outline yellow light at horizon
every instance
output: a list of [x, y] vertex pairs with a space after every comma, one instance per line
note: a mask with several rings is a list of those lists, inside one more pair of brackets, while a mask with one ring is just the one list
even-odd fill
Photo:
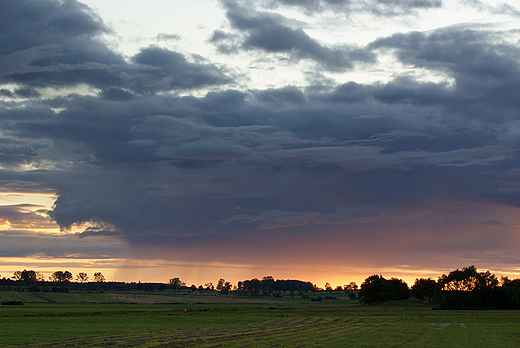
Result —
[[27, 192], [19, 192], [13, 191], [9, 192], [3, 191], [5, 192], [0, 192], [0, 206], [8, 206], [24, 204], [29, 204], [39, 206], [39, 208], [33, 208], [32, 210], [42, 209], [42, 208], [50, 210], [57, 198], [56, 193]]
[[111, 281], [118, 268], [122, 266], [125, 260], [117, 259], [92, 259], [56, 258], [34, 255], [30, 257], [0, 257], [0, 273], [1, 277], [10, 278], [15, 271], [20, 271], [25, 269], [29, 270], [33, 270], [42, 274], [46, 280], [54, 272], [60, 270], [64, 271], [68, 270], [75, 276], [80, 272], [84, 272], [91, 276], [96, 272], [101, 272], [107, 280]]

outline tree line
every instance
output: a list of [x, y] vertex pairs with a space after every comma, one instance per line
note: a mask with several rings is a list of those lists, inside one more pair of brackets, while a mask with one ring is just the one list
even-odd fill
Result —
[[4, 287], [17, 286], [24, 286], [30, 291], [46, 291], [45, 285], [55, 286], [50, 291], [62, 291], [65, 286], [78, 290], [93, 289], [122, 290], [164, 291], [169, 288], [175, 292], [186, 291], [194, 293], [211, 294], [215, 293], [257, 296], [280, 296], [285, 293], [303, 295], [308, 292], [342, 293], [346, 293], [352, 299], [357, 299], [367, 304], [387, 301], [404, 300], [412, 297], [418, 300], [434, 303], [444, 309], [520, 309], [520, 279], [498, 278], [488, 271], [479, 272], [475, 266], [468, 266], [442, 275], [436, 280], [429, 278], [417, 278], [411, 287], [401, 279], [395, 278], [386, 279], [381, 275], [371, 275], [364, 280], [360, 287], [354, 282], [333, 289], [328, 282], [323, 289], [310, 282], [295, 280], [275, 279], [271, 276], [240, 281], [236, 286], [220, 277], [215, 287], [212, 282], [197, 286], [188, 286], [179, 277], [171, 278], [168, 283], [107, 282], [102, 272], [94, 272], [92, 279], [84, 272], [78, 273], [75, 278], [70, 271], [57, 271], [52, 273], [47, 282], [42, 274], [33, 270], [15, 271], [12, 279], [0, 278], [0, 285]]
[[75, 276], [69, 271], [55, 271], [46, 279], [40, 272], [25, 269], [21, 271], [16, 271], [10, 279], [0, 279], [0, 285], [4, 287], [15, 286], [25, 286], [30, 291], [47, 291], [46, 284], [55, 286], [52, 291], [59, 291], [66, 287], [79, 290], [84, 289], [92, 289], [92, 285], [96, 285], [96, 289], [115, 290], [130, 290], [163, 291], [169, 288], [175, 292], [185, 291], [205, 293], [214, 293], [258, 296], [263, 295], [274, 295], [288, 292], [292, 294], [312, 291], [345, 292], [352, 294], [358, 287], [355, 282], [351, 282], [343, 287], [338, 286], [334, 291], [327, 282], [324, 289], [317, 287], [314, 283], [297, 280], [275, 279], [271, 276], [266, 276], [261, 279], [255, 278], [249, 280], [239, 281], [236, 286], [221, 277], [215, 285], [211, 282], [197, 286], [193, 285], [189, 286], [178, 277], [170, 278], [167, 284], [161, 283], [148, 283], [134, 282], [130, 283], [107, 281], [101, 272], [94, 273], [92, 278], [82, 271]]
[[[24, 270], [22, 271], [15, 271], [13, 274], [12, 279], [16, 281], [29, 282], [44, 282], [45, 280], [44, 276], [39, 272], [32, 270]], [[71, 282], [74, 278], [72, 273], [69, 271], [54, 271], [49, 277], [49, 282]], [[85, 283], [89, 281], [89, 277], [87, 273], [83, 272], [79, 272], [76, 277], [76, 282]], [[105, 276], [100, 272], [94, 272], [92, 280], [94, 282], [105, 282]]]
[[442, 309], [520, 309], [520, 279], [510, 279], [506, 277], [499, 279], [489, 271], [479, 272], [474, 265], [460, 269], [457, 269], [441, 276], [436, 280], [429, 278], [417, 278], [411, 288], [402, 280], [394, 278], [386, 279], [380, 275], [374, 275], [365, 279], [360, 288], [359, 297], [362, 302], [371, 303], [407, 299], [413, 296], [415, 299], [436, 303]]

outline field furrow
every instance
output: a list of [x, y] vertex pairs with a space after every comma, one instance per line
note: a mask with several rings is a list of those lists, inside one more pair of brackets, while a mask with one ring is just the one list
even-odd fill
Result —
[[249, 324], [193, 329], [189, 330], [177, 329], [140, 333], [94, 337], [89, 337], [28, 345], [29, 347], [48, 348], [103, 347], [229, 347], [237, 346], [262, 347], [268, 346], [273, 347], [292, 346], [297, 347], [316, 346], [325, 346], [330, 343], [344, 341], [348, 336], [363, 333], [383, 325], [391, 324], [391, 321], [371, 320], [364, 318], [320, 318], [306, 317], [304, 318], [274, 318], [270, 320], [263, 320], [253, 324]]

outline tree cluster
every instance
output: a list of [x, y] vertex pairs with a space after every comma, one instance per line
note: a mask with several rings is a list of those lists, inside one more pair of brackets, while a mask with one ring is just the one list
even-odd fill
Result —
[[417, 279], [411, 289], [413, 296], [419, 299], [423, 299], [438, 302], [441, 308], [446, 309], [488, 309], [492, 308], [501, 309], [520, 309], [520, 279], [512, 280], [504, 278], [500, 281], [496, 276], [488, 271], [479, 273], [475, 266], [470, 266], [451, 271], [448, 275], [444, 274], [435, 282], [432, 278], [424, 279], [425, 278]]
[[426, 279], [423, 278], [417, 279], [412, 287], [412, 295], [418, 299], [438, 302], [441, 308], [446, 309], [520, 309], [520, 279], [509, 280], [507, 277], [500, 280], [493, 274], [488, 271], [479, 273], [475, 265], [452, 271], [448, 274], [444, 274], [436, 281], [430, 278]]
[[367, 303], [383, 302], [410, 298], [412, 296], [417, 299], [437, 303], [443, 309], [520, 309], [520, 279], [510, 280], [506, 278], [499, 279], [489, 271], [479, 272], [474, 265], [451, 271], [448, 275], [444, 274], [436, 281], [431, 278], [417, 278], [410, 290], [404, 281], [394, 278], [388, 280], [379, 275], [373, 275], [365, 279], [361, 286], [359, 296], [361, 301]]
[[25, 269], [22, 271], [15, 271], [12, 278], [15, 280], [20, 281], [27, 283], [32, 283], [40, 281], [44, 281], [44, 278], [42, 274], [33, 270], [25, 270]]
[[[73, 274], [69, 271], [55, 271], [47, 279], [39, 272], [24, 269], [23, 271], [15, 271], [11, 278], [6, 278], [0, 279], [0, 287], [11, 290], [37, 292], [67, 292], [70, 290], [100, 290], [100, 285], [104, 283], [103, 288], [105, 288], [105, 278], [101, 272], [95, 272], [90, 282], [87, 273], [81, 272], [76, 275], [75, 282]], [[120, 283], [111, 282], [110, 287], [112, 288], [117, 287], [122, 288]]]
[[402, 300], [410, 298], [411, 296], [407, 283], [400, 279], [394, 278], [386, 279], [380, 275], [373, 275], [365, 279], [360, 288], [359, 297], [362, 302], [369, 303], [382, 302], [396, 300]]
[[299, 292], [316, 291], [316, 286], [309, 282], [305, 282], [297, 280], [276, 280], [271, 276], [266, 276], [260, 280], [256, 278], [249, 280], [242, 281], [238, 283], [238, 291], [249, 294], [255, 296], [262, 294], [268, 294], [272, 292], [276, 292], [295, 291]]

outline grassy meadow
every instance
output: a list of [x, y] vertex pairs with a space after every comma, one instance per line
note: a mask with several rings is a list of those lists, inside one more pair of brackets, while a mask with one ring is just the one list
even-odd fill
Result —
[[233, 347], [492, 347], [520, 347], [520, 311], [450, 311], [432, 310], [431, 306], [412, 301], [395, 302], [368, 306], [341, 296], [316, 302], [296, 297], [256, 297], [225, 295], [214, 296], [164, 293], [89, 293], [85, 292], [57, 293], [40, 293], [0, 291], [0, 301], [22, 301], [24, 305], [0, 305], [0, 346], [5, 347]]

